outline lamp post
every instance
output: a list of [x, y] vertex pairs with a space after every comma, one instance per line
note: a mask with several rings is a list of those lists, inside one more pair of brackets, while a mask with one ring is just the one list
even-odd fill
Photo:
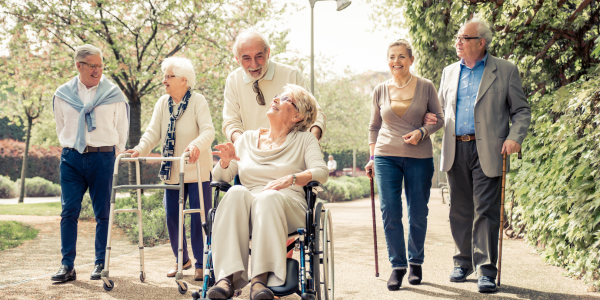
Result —
[[321, 1], [337, 1], [337, 11], [340, 11], [346, 8], [351, 4], [351, 0], [309, 0], [311, 8], [311, 92], [314, 97], [314, 6], [316, 2]]

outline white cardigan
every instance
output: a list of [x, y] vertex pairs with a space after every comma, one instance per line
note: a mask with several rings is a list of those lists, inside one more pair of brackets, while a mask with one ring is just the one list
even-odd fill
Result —
[[[211, 145], [215, 137], [215, 131], [213, 126], [208, 104], [204, 96], [193, 91], [184, 114], [176, 121], [176, 138], [174, 150], [175, 156], [181, 156], [188, 145], [195, 145], [200, 151], [200, 161], [202, 181], [209, 181], [212, 164]], [[164, 145], [167, 130], [170, 119], [170, 114], [168, 106], [169, 94], [160, 97], [155, 106], [151, 120], [138, 145], [133, 149], [140, 153], [140, 156], [146, 156], [158, 145]], [[185, 183], [198, 182], [196, 171], [196, 164], [187, 164], [185, 167], [185, 174], [184, 179]], [[173, 162], [173, 166], [170, 180], [165, 182], [168, 184], [179, 184], [179, 162]], [[174, 104], [174, 110], [176, 110], [179, 104]]]

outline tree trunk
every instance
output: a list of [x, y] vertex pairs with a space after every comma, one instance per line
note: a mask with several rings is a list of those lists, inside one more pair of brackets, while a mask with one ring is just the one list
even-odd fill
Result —
[[352, 177], [356, 177], [356, 148], [353, 148], [353, 162]]
[[[138, 95], [134, 95], [129, 98], [130, 114], [130, 119], [128, 143], [128, 149], [131, 149], [138, 145], [139, 141], [141, 137], [141, 100]], [[134, 161], [128, 164], [128, 180], [130, 185], [136, 184], [136, 170]], [[132, 197], [136, 196], [135, 194], [136, 190], [132, 190], [131, 193]]]
[[21, 178], [20, 185], [21, 183], [20, 189], [20, 193], [18, 203], [24, 203], [26, 173], [27, 167], [28, 151], [30, 142], [30, 138], [32, 123], [33, 119], [28, 117], [27, 121], [27, 125], [26, 142], [23, 158], [22, 165]]

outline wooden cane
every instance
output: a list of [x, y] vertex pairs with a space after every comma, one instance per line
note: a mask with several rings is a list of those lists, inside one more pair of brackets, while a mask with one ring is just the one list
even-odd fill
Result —
[[[506, 165], [507, 155], [505, 152], [503, 155], [503, 161], [502, 182], [501, 199], [500, 222], [500, 233], [499, 246], [498, 269], [498, 275], [497, 286], [500, 287], [501, 277], [501, 268], [502, 252], [502, 248], [504, 228], [504, 210], [505, 196], [506, 174]], [[520, 150], [518, 153], [518, 159], [522, 159], [522, 153]]]
[[370, 186], [372, 210], [373, 228], [374, 245], [375, 267], [376, 274], [374, 275], [379, 278], [378, 263], [378, 257], [377, 244], [376, 223], [375, 207], [374, 192], [374, 187], [373, 174], [372, 170], [368, 170], [368, 174], [370, 179]]

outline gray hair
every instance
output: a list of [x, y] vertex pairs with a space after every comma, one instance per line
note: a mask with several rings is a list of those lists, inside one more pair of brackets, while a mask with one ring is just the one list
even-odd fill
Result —
[[242, 40], [254, 37], [257, 37], [262, 40], [262, 41], [264, 45], [264, 51], [266, 55], [269, 50], [270, 50], [270, 44], [268, 38], [254, 28], [250, 28], [243, 31], [237, 36], [235, 41], [233, 45], [233, 53], [235, 57], [240, 58], [239, 55], [239, 45]]
[[491, 30], [489, 26], [485, 21], [478, 19], [471, 19], [464, 24], [463, 27], [467, 25], [472, 23], [477, 24], [477, 36], [485, 40], [485, 48], [488, 49], [490, 44], [491, 44], [493, 37], [492, 31]]
[[398, 40], [393, 42], [389, 44], [388, 49], [388, 53], [389, 55], [389, 50], [393, 47], [399, 46], [403, 46], [407, 48], [407, 53], [408, 51], [409, 58], [413, 58], [412, 49], [411, 43], [404, 39], [400, 39]]
[[75, 63], [84, 61], [84, 60], [87, 56], [96, 55], [100, 56], [102, 59], [102, 50], [90, 44], [86, 44], [76, 48], [74, 57], [74, 61]]
[[172, 69], [175, 76], [180, 77], [186, 78], [187, 82], [187, 88], [194, 88], [196, 79], [194, 68], [192, 63], [189, 59], [181, 57], [169, 57], [164, 59], [161, 65], [161, 68], [164, 74], [168, 69]]
[[293, 84], [288, 84], [284, 86], [283, 91], [285, 93], [289, 93], [294, 100], [299, 113], [302, 121], [296, 123], [292, 129], [293, 132], [299, 131], [303, 132], [306, 131], [313, 125], [317, 118], [317, 113], [318, 107], [317, 102], [313, 95], [309, 92], [300, 86]]

